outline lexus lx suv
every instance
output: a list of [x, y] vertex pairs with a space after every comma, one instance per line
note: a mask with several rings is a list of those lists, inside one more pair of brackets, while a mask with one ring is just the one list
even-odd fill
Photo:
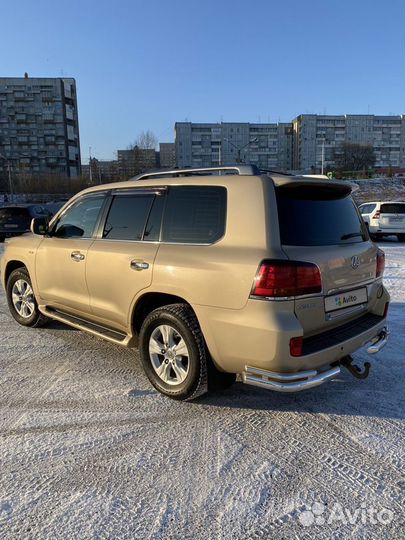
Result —
[[205, 393], [211, 387], [227, 387], [239, 373], [242, 382], [282, 392], [289, 392], [311, 388], [337, 376], [343, 366], [360, 379], [368, 374], [369, 362], [364, 371], [352, 364], [352, 353], [366, 345], [369, 353], [377, 352], [386, 344], [388, 332], [386, 324], [389, 296], [382, 282], [385, 254], [370, 240], [369, 233], [351, 197], [350, 183], [260, 171], [254, 166], [241, 165], [229, 167], [165, 171], [143, 174], [130, 181], [92, 187], [74, 196], [48, 223], [43, 217], [33, 219], [30, 233], [7, 241], [1, 264], [1, 277], [12, 317], [23, 326], [38, 327], [54, 319], [126, 347], [138, 347], [143, 368], [155, 389], [175, 399], [189, 400]]

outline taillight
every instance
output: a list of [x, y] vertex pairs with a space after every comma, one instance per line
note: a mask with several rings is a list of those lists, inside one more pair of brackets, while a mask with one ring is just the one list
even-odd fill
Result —
[[385, 266], [385, 255], [384, 251], [378, 248], [376, 256], [376, 278], [382, 277], [384, 272]]
[[380, 217], [380, 211], [376, 211], [372, 217], [372, 219], [379, 219]]
[[303, 339], [300, 335], [300, 337], [295, 337], [290, 339], [290, 355], [296, 357], [300, 356], [302, 355], [303, 343]]
[[322, 288], [320, 272], [318, 267], [312, 263], [283, 260], [269, 260], [262, 263], [255, 279], [252, 291], [252, 296], [271, 297], [285, 297], [296, 296], [321, 292]]
[[386, 302], [385, 306], [384, 307], [383, 318], [386, 318], [388, 314], [389, 306], [389, 302]]

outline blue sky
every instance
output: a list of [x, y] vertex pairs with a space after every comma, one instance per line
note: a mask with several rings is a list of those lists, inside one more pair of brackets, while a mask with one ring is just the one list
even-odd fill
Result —
[[89, 145], [97, 158], [113, 158], [116, 148], [125, 148], [142, 130], [151, 129], [162, 142], [173, 140], [174, 121], [288, 121], [300, 113], [342, 114], [346, 113], [403, 114], [405, 110], [405, 9], [403, 0], [182, 0], [89, 0], [62, 2], [43, 0], [19, 0], [19, 2], [2, 2], [0, 16], [2, 20], [0, 66], [0, 76], [22, 76], [26, 70], [31, 76], [69, 76], [77, 78], [82, 161], [86, 161]]

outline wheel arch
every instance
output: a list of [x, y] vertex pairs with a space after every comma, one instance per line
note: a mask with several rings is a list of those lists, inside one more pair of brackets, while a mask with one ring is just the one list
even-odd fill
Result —
[[143, 322], [149, 313], [158, 308], [169, 304], [182, 303], [186, 304], [193, 309], [189, 302], [185, 299], [179, 296], [173, 294], [158, 292], [146, 292], [139, 298], [132, 309], [131, 319], [131, 329], [134, 335], [138, 336]]
[[27, 266], [23, 261], [19, 260], [9, 260], [6, 265], [3, 279], [4, 283], [5, 288], [6, 287], [8, 280], [10, 276], [13, 271], [18, 269], [19, 268], [24, 268], [28, 270]]
[[130, 321], [131, 327], [131, 332], [133, 336], [132, 344], [138, 345], [138, 337], [143, 322], [149, 313], [155, 309], [169, 304], [182, 303], [186, 304], [191, 308], [199, 323], [204, 340], [211, 358], [215, 365], [220, 368], [217, 362], [218, 354], [214, 337], [203, 317], [200, 309], [195, 309], [199, 306], [194, 306], [183, 297], [173, 294], [153, 291], [145, 293], [138, 299], [133, 308]]

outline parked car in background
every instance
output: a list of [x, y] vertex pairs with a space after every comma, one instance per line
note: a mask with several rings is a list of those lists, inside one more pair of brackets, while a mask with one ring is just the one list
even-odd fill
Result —
[[31, 220], [36, 217], [40, 217], [44, 218], [52, 216], [51, 212], [47, 210], [44, 206], [33, 204], [21, 204], [11, 205], [11, 204], [0, 208], [0, 241], [2, 242], [7, 237], [17, 236], [30, 231]]
[[369, 354], [378, 352], [388, 341], [386, 323], [389, 295], [383, 284], [384, 254], [371, 240], [351, 195], [351, 187], [347, 182], [265, 173], [253, 166], [239, 165], [231, 167], [191, 169], [145, 173], [134, 180], [93, 187], [75, 195], [51, 220], [33, 219], [30, 234], [8, 241], [1, 262], [1, 276], [11, 314], [20, 325], [36, 327], [54, 319], [126, 347], [139, 346], [141, 360], [147, 376], [156, 389], [172, 398], [188, 400], [205, 393], [209, 387], [227, 387], [239, 373], [244, 383], [288, 393], [314, 387], [337, 376], [343, 366], [359, 379], [368, 376], [369, 363], [363, 372], [352, 365], [351, 354], [367, 344]]
[[359, 209], [364, 220], [369, 230], [371, 237], [375, 240], [390, 235], [396, 235], [399, 241], [405, 242], [405, 202], [397, 201], [381, 201], [379, 202], [370, 202], [360, 205]]

